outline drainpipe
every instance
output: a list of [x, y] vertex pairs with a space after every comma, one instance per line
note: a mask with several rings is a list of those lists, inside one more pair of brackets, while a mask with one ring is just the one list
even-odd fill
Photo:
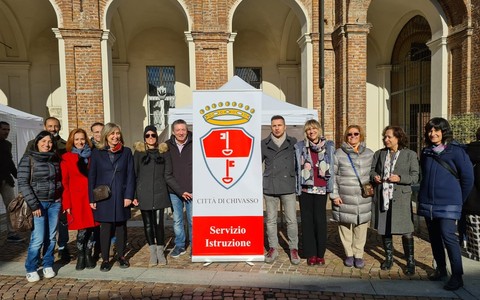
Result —
[[319, 55], [320, 59], [320, 81], [321, 97], [320, 101], [321, 111], [321, 128], [324, 136], [325, 132], [325, 93], [324, 89], [325, 83], [325, 65], [324, 61], [325, 57], [324, 52], [324, 33], [325, 29], [324, 14], [324, 0], [320, 0], [320, 15], [319, 19], [320, 43]]

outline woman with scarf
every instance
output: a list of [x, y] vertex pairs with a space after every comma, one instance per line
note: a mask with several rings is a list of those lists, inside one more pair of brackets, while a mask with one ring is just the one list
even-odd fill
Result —
[[461, 218], [462, 208], [474, 184], [473, 167], [468, 155], [460, 144], [453, 140], [453, 135], [449, 122], [443, 118], [437, 117], [429, 120], [425, 126], [424, 135], [426, 146], [422, 151], [420, 160], [422, 175], [418, 200], [419, 204], [417, 214], [425, 217], [432, 251], [436, 264], [436, 270], [429, 276], [429, 280], [438, 281], [445, 279], [447, 275], [445, 248], [447, 249], [451, 270], [451, 276], [449, 280], [443, 287], [447, 290], [456, 290], [463, 286], [463, 270], [461, 252], [457, 231], [457, 221]]
[[[133, 202], [135, 191], [135, 178], [133, 156], [130, 148], [123, 146], [124, 142], [119, 124], [107, 123], [102, 130], [101, 139], [92, 153], [91, 158], [88, 180], [90, 205], [93, 210], [95, 221], [100, 222], [100, 241], [102, 261], [100, 270], [104, 272], [110, 271], [111, 267], [109, 260], [109, 252], [111, 240], [111, 233], [114, 232], [116, 239], [117, 259], [121, 268], [127, 268], [130, 266], [125, 256], [125, 249], [127, 237], [127, 229], [126, 222], [131, 216], [130, 206]], [[93, 190], [100, 185], [108, 185], [112, 193], [108, 198], [95, 202], [94, 194]]]
[[365, 137], [363, 129], [357, 125], [349, 125], [345, 131], [344, 138], [341, 148], [337, 149], [335, 153], [334, 170], [335, 175], [334, 180], [334, 191], [329, 195], [333, 202], [332, 210], [334, 219], [338, 222], [339, 235], [345, 251], [346, 257], [343, 264], [348, 267], [363, 268], [365, 264], [363, 257], [369, 223], [371, 216], [371, 211], [372, 197], [363, 197], [361, 184], [369, 183], [369, 177], [373, 156], [373, 151], [367, 148], [364, 141]]
[[145, 235], [149, 246], [150, 254], [149, 266], [165, 265], [166, 261], [164, 253], [164, 241], [165, 237], [164, 220], [164, 209], [172, 206], [169, 197], [167, 184], [178, 194], [183, 194], [173, 175], [171, 159], [167, 144], [163, 143], [159, 144], [157, 130], [155, 126], [150, 125], [145, 127], [144, 132], [144, 141], [135, 143], [134, 161], [136, 178], [136, 195], [133, 203], [140, 208], [144, 226]]
[[315, 120], [308, 120], [304, 126], [304, 133], [305, 139], [295, 144], [296, 167], [297, 179], [296, 194], [300, 196], [300, 210], [302, 226], [302, 231], [303, 253], [307, 260], [307, 265], [325, 265], [324, 255], [326, 250], [327, 230], [326, 205], [327, 197], [327, 193], [332, 192], [333, 184], [333, 165], [334, 143], [326, 139], [320, 135], [321, 130], [319, 122]]
[[385, 148], [376, 151], [373, 158], [370, 175], [371, 180], [376, 183], [376, 187], [374, 199], [374, 207], [372, 211], [372, 219], [374, 227], [381, 236], [385, 252], [385, 260], [381, 265], [381, 270], [390, 270], [393, 264], [393, 250], [392, 235], [402, 235], [404, 253], [407, 260], [406, 275], [415, 275], [414, 244], [413, 233], [414, 229], [412, 215], [412, 206], [411, 197], [412, 193], [411, 186], [418, 182], [419, 174], [419, 167], [417, 155], [414, 151], [407, 149], [408, 143], [406, 134], [401, 127], [395, 126], [387, 126], [383, 131], [383, 141]]
[[99, 225], [94, 219], [88, 196], [88, 171], [92, 145], [86, 133], [83, 129], [75, 129], [70, 132], [66, 145], [66, 152], [62, 157], [61, 166], [63, 190], [62, 201], [63, 211], [67, 213], [68, 230], [78, 230], [77, 235], [77, 259], [76, 270], [82, 270], [86, 267], [90, 269], [94, 268], [96, 263], [92, 256], [92, 250], [95, 243], [93, 234], [95, 227]]

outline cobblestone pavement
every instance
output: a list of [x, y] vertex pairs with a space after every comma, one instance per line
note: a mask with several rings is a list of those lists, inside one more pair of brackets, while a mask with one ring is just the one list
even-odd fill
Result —
[[[387, 299], [383, 296], [288, 290], [256, 288], [179, 285], [120, 281], [94, 281], [58, 278], [54, 280], [43, 280], [35, 284], [27, 283], [24, 277], [6, 276], [0, 275], [0, 299], [141, 299], [260, 299]], [[330, 221], [328, 225], [328, 234], [327, 251], [325, 255], [326, 262], [324, 266], [308, 266], [305, 259], [298, 265], [289, 264], [288, 248], [285, 238], [280, 239], [282, 250], [278, 258], [273, 264], [257, 263], [250, 265], [243, 262], [221, 263], [214, 263], [208, 266], [201, 263], [192, 263], [188, 254], [173, 259], [168, 256], [173, 247], [171, 220], [167, 220], [166, 225], [167, 246], [168, 265], [154, 268], [171, 268], [178, 269], [264, 273], [275, 274], [293, 274], [315, 276], [342, 277], [362, 279], [427, 280], [427, 274], [431, 272], [433, 259], [427, 237], [426, 230], [420, 222], [415, 238], [415, 258], [417, 262], [416, 274], [412, 276], [404, 275], [405, 263], [400, 236], [394, 238], [394, 265], [390, 271], [380, 270], [380, 263], [383, 258], [381, 239], [374, 230], [369, 230], [365, 252], [365, 268], [361, 269], [343, 267], [343, 249], [338, 235], [336, 223]], [[148, 267], [149, 255], [139, 212], [134, 210], [132, 221], [129, 221], [127, 255], [132, 267]], [[0, 235], [0, 261], [25, 262], [27, 243], [5, 243], [6, 233], [3, 226]], [[76, 263], [75, 243], [76, 231], [70, 231], [69, 248], [73, 256], [72, 264]], [[282, 236], [286, 231], [280, 225], [279, 231]], [[404, 299], [405, 297], [392, 298], [388, 295], [388, 299]], [[28, 240], [29, 234], [21, 233]]]

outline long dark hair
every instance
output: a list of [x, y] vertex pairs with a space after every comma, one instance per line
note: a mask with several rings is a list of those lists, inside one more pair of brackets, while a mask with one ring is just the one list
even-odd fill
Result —
[[431, 119], [426, 123], [425, 128], [424, 137], [425, 143], [428, 147], [433, 145], [429, 137], [429, 133], [433, 127], [436, 130], [441, 130], [442, 134], [442, 144], [447, 144], [453, 140], [453, 133], [449, 123], [446, 119], [440, 117], [436, 117]]

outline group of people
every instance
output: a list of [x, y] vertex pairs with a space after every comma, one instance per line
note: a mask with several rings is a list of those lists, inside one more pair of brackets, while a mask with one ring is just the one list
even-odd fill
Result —
[[[334, 142], [322, 136], [320, 123], [309, 119], [304, 126], [304, 138], [299, 141], [288, 135], [284, 117], [278, 115], [271, 117], [271, 134], [261, 141], [262, 160], [264, 164], [263, 187], [266, 210], [266, 229], [269, 249], [265, 255], [265, 263], [273, 263], [279, 255], [277, 229], [278, 205], [282, 203], [286, 224], [291, 264], [300, 264], [296, 201], [298, 195], [302, 228], [303, 255], [308, 265], [324, 265], [327, 242], [327, 201], [331, 199], [333, 219], [338, 222], [338, 233], [345, 252], [343, 262], [346, 267], [364, 268], [365, 264], [363, 258], [369, 224], [381, 235], [385, 256], [380, 269], [387, 270], [393, 266], [393, 235], [401, 235], [406, 261], [406, 275], [415, 274], [413, 213], [411, 200], [412, 186], [420, 181], [417, 214], [425, 217], [436, 266], [435, 272], [428, 277], [432, 280], [442, 280], [447, 276], [445, 247], [449, 256], [452, 274], [444, 289], [455, 290], [463, 286], [460, 244], [457, 235], [457, 221], [461, 219], [463, 204], [469, 196], [474, 182], [473, 166], [463, 146], [454, 141], [449, 122], [442, 118], [433, 118], [425, 126], [425, 146], [418, 161], [417, 153], [408, 149], [407, 136], [400, 126], [387, 126], [382, 132], [384, 148], [374, 152], [365, 146], [365, 131], [361, 126], [351, 125], [346, 128], [340, 148], [336, 149]], [[25, 198], [34, 215], [34, 224], [25, 265], [28, 281], [33, 282], [40, 279], [37, 271], [43, 246], [43, 278], [56, 276], [52, 268], [58, 225], [59, 231], [59, 253], [69, 255], [62, 227], [77, 231], [77, 270], [96, 267], [95, 249], [102, 254], [101, 271], [110, 271], [109, 252], [113, 236], [117, 250], [117, 260], [121, 268], [129, 268], [129, 263], [125, 256], [127, 233], [126, 221], [131, 218], [131, 207], [136, 206], [140, 209], [150, 253], [149, 265], [166, 264], [165, 249], [164, 210], [171, 206], [173, 210], [175, 246], [169, 256], [175, 258], [186, 253], [186, 248], [192, 239], [192, 135], [183, 119], [172, 123], [172, 137], [166, 142], [161, 144], [155, 126], [144, 127], [144, 140], [134, 144], [134, 153], [125, 145], [120, 125], [96, 123], [91, 126], [93, 137], [89, 139], [85, 130], [79, 128], [71, 131], [66, 142], [59, 137], [60, 123], [58, 119], [51, 117], [45, 120], [45, 127], [27, 147], [27, 151], [20, 161], [17, 173], [14, 165], [8, 165], [9, 175], [2, 174], [2, 185], [12, 186], [13, 177], [18, 177], [19, 190]], [[107, 199], [95, 199], [95, 189], [101, 185], [107, 185], [111, 191]], [[0, 126], [0, 146], [11, 152], [11, 144], [5, 143], [4, 122]], [[22, 239], [9, 230], [7, 239]], [[186, 213], [187, 231], [184, 222], [184, 209]], [[63, 215], [67, 217], [62, 221], [58, 219]], [[370, 192], [368, 182], [374, 189]]]
[[304, 126], [304, 138], [300, 142], [287, 134], [285, 121], [282, 116], [272, 116], [271, 121], [271, 134], [262, 141], [262, 159], [264, 163], [263, 188], [266, 207], [266, 229], [269, 247], [264, 261], [271, 264], [279, 256], [277, 230], [278, 204], [282, 203], [286, 226], [291, 264], [299, 264], [301, 260], [298, 251], [298, 225], [296, 215], [296, 195], [299, 199], [302, 234], [303, 254], [308, 265], [324, 265], [327, 240], [327, 225], [326, 206], [328, 197], [331, 201], [333, 218], [338, 224], [338, 233], [345, 252], [343, 262], [346, 267], [364, 268], [365, 264], [363, 258], [368, 229], [371, 225], [381, 236], [386, 259], [380, 265], [382, 270], [390, 270], [393, 265], [393, 235], [401, 235], [406, 262], [405, 275], [415, 275], [413, 210], [412, 201], [412, 185], [417, 184], [421, 178], [418, 199], [417, 214], [425, 217], [436, 267], [435, 272], [428, 277], [432, 280], [442, 280], [447, 276], [445, 247], [449, 256], [452, 275], [443, 288], [453, 291], [463, 286], [463, 274], [460, 245], [457, 234], [457, 222], [461, 217], [463, 205], [470, 193], [474, 180], [472, 163], [463, 146], [453, 140], [452, 128], [445, 118], [432, 118], [425, 126], [424, 136], [425, 146], [420, 156], [420, 164], [417, 154], [408, 148], [407, 135], [400, 126], [387, 126], [382, 133], [384, 148], [374, 152], [365, 146], [365, 131], [361, 126], [351, 125], [346, 128], [340, 148], [335, 149], [333, 142], [322, 136], [320, 123], [309, 119]]
[[[172, 137], [165, 143], [160, 143], [157, 129], [153, 126], [145, 127], [143, 140], [134, 144], [134, 153], [125, 145], [120, 126], [114, 123], [94, 123], [91, 127], [92, 136], [89, 140], [86, 130], [78, 128], [71, 131], [66, 141], [59, 137], [60, 123], [58, 119], [51, 117], [45, 120], [44, 129], [27, 146], [27, 150], [18, 165], [18, 186], [33, 214], [34, 225], [31, 235], [25, 264], [27, 281], [32, 282], [41, 280], [37, 270], [41, 265], [44, 279], [57, 276], [53, 269], [55, 244], [57, 240], [57, 228], [60, 241], [62, 227], [68, 230], [77, 230], [77, 258], [76, 269], [95, 268], [98, 255], [103, 259], [99, 271], [107, 272], [111, 269], [110, 248], [113, 240], [116, 247], [116, 260], [121, 268], [129, 268], [129, 263], [126, 257], [127, 228], [126, 223], [131, 217], [131, 207], [138, 206], [143, 219], [145, 235], [150, 251], [149, 265], [166, 264], [165, 251], [164, 209], [173, 206], [175, 247], [169, 256], [175, 258], [186, 253], [185, 247], [191, 242], [192, 158], [192, 138], [185, 121], [177, 120], [172, 125]], [[108, 187], [108, 196], [99, 200], [95, 195], [96, 188], [103, 185]], [[59, 245], [59, 257], [70, 255], [66, 246], [69, 231], [63, 245]], [[186, 238], [183, 217], [184, 208], [187, 216], [189, 239]], [[12, 231], [10, 238], [18, 238]]]

